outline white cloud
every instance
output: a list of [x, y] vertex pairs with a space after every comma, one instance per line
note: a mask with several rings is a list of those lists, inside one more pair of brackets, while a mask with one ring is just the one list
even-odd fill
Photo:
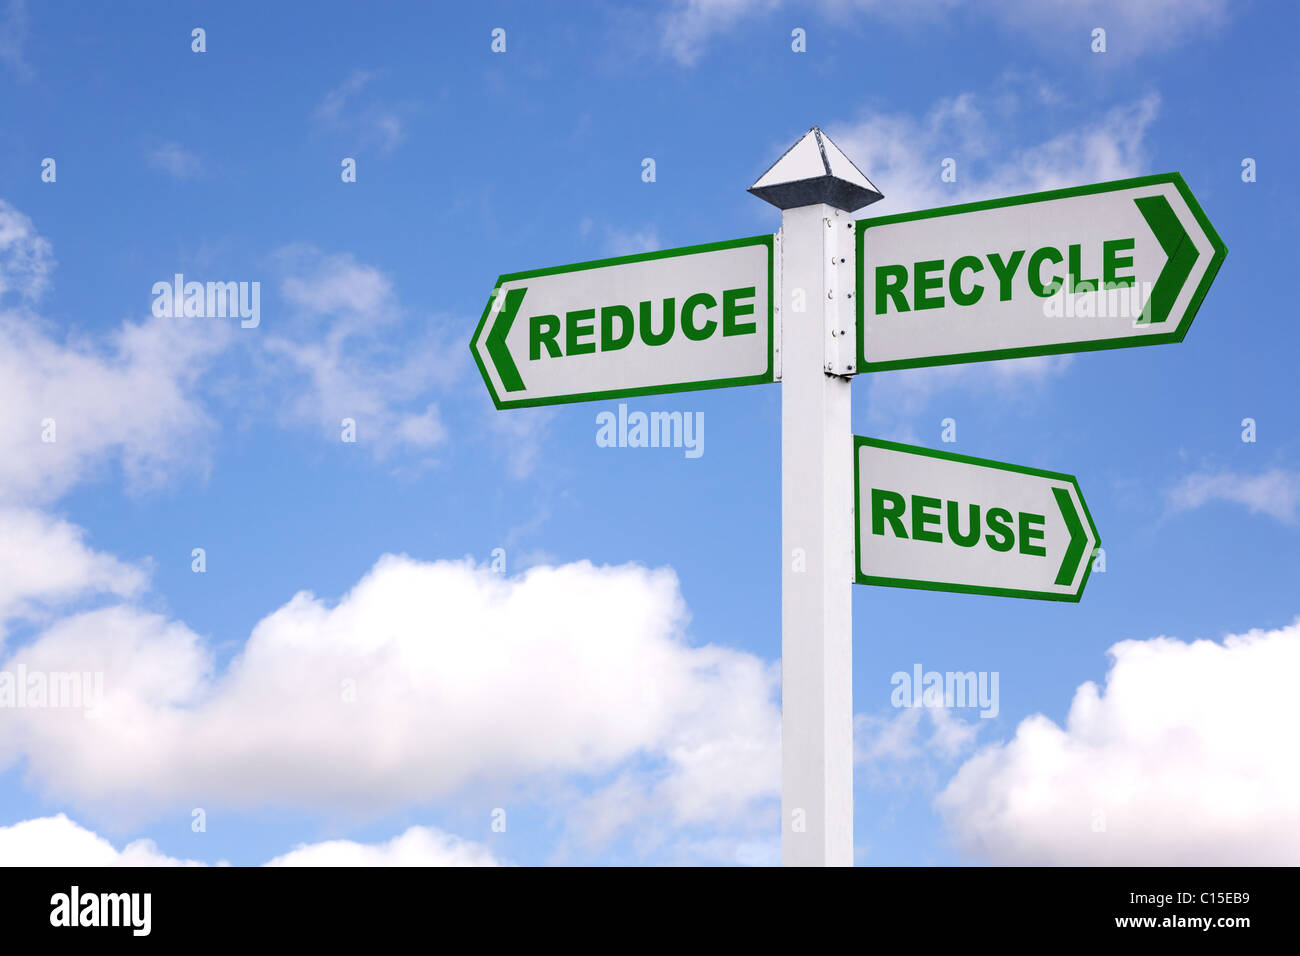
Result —
[[105, 464], [119, 462], [134, 490], [157, 484], [177, 470], [202, 464], [205, 440], [213, 425], [193, 393], [212, 356], [229, 344], [231, 328], [212, 320], [148, 318], [141, 322], [127, 321], [107, 336], [69, 335], [61, 342], [51, 334], [51, 325], [32, 311], [31, 304], [42, 293], [54, 264], [49, 243], [37, 234], [30, 219], [0, 199], [0, 293], [15, 292], [26, 301], [0, 311], [0, 440], [7, 453], [0, 457], [0, 504], [51, 501]]
[[278, 250], [274, 258], [285, 271], [280, 296], [298, 312], [264, 340], [265, 355], [273, 362], [268, 371], [289, 392], [283, 415], [291, 422], [311, 424], [338, 441], [344, 417], [356, 421], [358, 443], [369, 446], [381, 459], [399, 448], [425, 453], [444, 443], [448, 435], [438, 404], [427, 399], [429, 391], [453, 381], [460, 365], [449, 358], [450, 346], [428, 331], [409, 333], [404, 329], [405, 313], [394, 293], [391, 279], [379, 269], [358, 262], [351, 254], [325, 254], [311, 246], [296, 245]]
[[0, 766], [24, 758], [27, 777], [45, 791], [95, 812], [141, 815], [165, 806], [292, 806], [309, 812], [333, 810], [367, 814], [447, 796], [482, 783], [529, 784], [540, 794], [551, 780], [632, 771], [668, 825], [747, 826], [747, 808], [774, 796], [779, 785], [779, 720], [774, 667], [751, 655], [711, 645], [693, 647], [682, 634], [686, 611], [673, 572], [577, 564], [534, 568], [512, 579], [466, 563], [425, 563], [388, 555], [334, 606], [303, 592], [257, 624], [241, 654], [220, 674], [205, 643], [184, 625], [127, 606], [93, 611], [62, 619], [12, 655], [5, 669], [103, 671], [103, 694], [93, 720], [74, 710], [13, 710], [0, 725]]
[[0, 866], [33, 867], [57, 866], [66, 867], [142, 867], [203, 865], [194, 861], [171, 858], [160, 852], [152, 840], [137, 840], [118, 850], [106, 839], [80, 826], [62, 813], [56, 816], [28, 820], [0, 828]]
[[0, 198], [0, 299], [9, 293], [15, 293], [24, 299], [33, 301], [39, 298], [48, 284], [48, 278], [55, 265], [50, 243], [37, 234], [30, 218]]
[[1092, 28], [1103, 27], [1107, 32], [1107, 55], [1127, 59], [1172, 48], [1210, 31], [1226, 22], [1229, 5], [1228, 0], [1143, 0], [1139, 3], [1121, 0], [1003, 0], [992, 7], [1007, 28], [1045, 42], [1082, 44], [1084, 49], [1089, 49]]
[[653, 224], [638, 228], [619, 228], [606, 223], [601, 224], [598, 232], [598, 222], [591, 216], [584, 216], [578, 223], [579, 234], [585, 240], [590, 240], [598, 234], [601, 238], [602, 254], [606, 256], [621, 256], [659, 250], [663, 246], [657, 230]]
[[119, 460], [131, 488], [154, 487], [176, 471], [200, 465], [213, 423], [192, 392], [210, 357], [229, 342], [230, 328], [204, 319], [149, 319], [140, 323], [126, 322], [103, 342], [79, 338], [60, 343], [45, 333], [42, 321], [26, 313], [0, 313], [0, 406], [7, 412], [0, 420], [0, 442], [8, 450], [0, 459], [0, 501], [49, 501], [106, 463]]
[[[702, 649], [717, 660], [700, 664], [711, 687], [700, 699], [682, 695], [677, 699], [676, 727], [663, 743], [664, 765], [652, 771], [630, 768], [583, 799], [578, 810], [571, 814], [568, 840], [599, 848], [626, 829], [633, 829], [642, 852], [670, 844], [680, 856], [732, 863], [745, 863], [759, 845], [752, 837], [779, 831], [779, 813], [776, 808], [780, 776], [780, 713], [774, 702], [780, 680], [779, 669], [751, 655], [716, 649]], [[707, 832], [704, 842], [681, 834]]]
[[1036, 191], [1129, 177], [1147, 171], [1146, 136], [1159, 111], [1161, 100], [1157, 94], [1149, 93], [1134, 101], [1108, 110], [1097, 122], [1079, 125], [1038, 145], [1013, 153], [1006, 162], [996, 165], [993, 173], [970, 198], [985, 198], [1027, 191]]
[[1261, 513], [1287, 524], [1296, 524], [1300, 513], [1300, 473], [1274, 468], [1258, 474], [1248, 475], [1230, 471], [1216, 472], [1198, 472], [1186, 476], [1168, 491], [1169, 505], [1175, 511], [1195, 509], [1216, 500], [1244, 505], [1252, 514]]
[[[979, 722], [968, 722], [955, 715], [951, 707], [924, 705], [899, 708], [891, 717], [873, 717], [863, 714], [855, 717], [855, 752], [857, 761], [868, 762], [880, 760], [906, 760], [930, 752], [942, 757], [956, 756], [971, 745], [980, 727]], [[922, 742], [920, 730], [927, 717], [931, 730], [929, 738]]]
[[[375, 341], [328, 338], [320, 342], [293, 342], [278, 336], [268, 338], [265, 344], [268, 356], [285, 364], [272, 366], [271, 372], [286, 377], [291, 369], [303, 375], [302, 387], [291, 388], [283, 416], [289, 423], [311, 424], [332, 440], [339, 440], [344, 418], [356, 422], [356, 441], [382, 458], [401, 446], [417, 451], [433, 449], [448, 436], [436, 402], [413, 407], [408, 404], [424, 391], [421, 373], [422, 362], [413, 357], [387, 359], [378, 356], [385, 350]], [[286, 386], [295, 380], [285, 377], [279, 383]]]
[[391, 321], [398, 308], [389, 277], [375, 267], [358, 263], [350, 253], [327, 255], [306, 244], [283, 247], [274, 256], [289, 271], [281, 285], [281, 294], [287, 303], [313, 316], [328, 316], [352, 320], [348, 330], [361, 323], [384, 324]]
[[83, 529], [35, 510], [0, 507], [0, 627], [11, 618], [36, 614], [47, 608], [89, 594], [112, 594], [121, 597], [132, 597], [141, 591], [147, 582], [147, 573], [143, 569], [124, 563], [111, 555], [95, 551], [85, 545]]
[[1077, 689], [1064, 728], [1039, 714], [1021, 721], [1013, 740], [984, 748], [965, 763], [936, 802], [959, 848], [983, 859], [1004, 864], [1223, 865], [1295, 865], [1300, 862], [1300, 766], [1293, 758], [1295, 676], [1300, 670], [1300, 623], [1286, 627], [1188, 643], [1165, 637], [1123, 641], [1110, 648], [1112, 664], [1103, 689], [1088, 681]]
[[698, 61], [708, 41], [716, 34], [728, 30], [743, 18], [755, 17], [778, 8], [781, 0], [677, 0], [664, 19], [662, 42], [669, 55], [686, 65], [691, 65]]
[[[903, 707], [886, 716], [863, 714], [855, 715], [854, 726], [855, 762], [870, 783], [897, 789], [917, 787], [937, 789], [944, 769], [951, 766], [951, 761], [969, 752], [985, 722], [977, 718], [971, 721], [964, 720], [949, 707], [925, 705]], [[928, 734], [922, 730], [928, 725]]]
[[484, 845], [464, 840], [430, 827], [413, 826], [400, 835], [384, 843], [364, 844], [348, 840], [339, 840], [300, 845], [290, 852], [268, 862], [266, 866], [295, 867], [404, 867], [445, 866], [449, 867], [498, 866], [499, 862]]
[[[1020, 117], [1022, 108], [1017, 101], [992, 104], [969, 92], [938, 101], [921, 119], [906, 113], [873, 113], [856, 122], [828, 126], [829, 137], [883, 190], [885, 198], [870, 206], [867, 215], [881, 215], [1127, 177], [1147, 171], [1146, 136], [1159, 111], [1160, 98], [1153, 93], [1112, 109], [1090, 123], [1073, 123], [1069, 129], [1033, 145], [1020, 146], [1009, 141], [1013, 133], [1003, 128], [1004, 120]], [[941, 161], [946, 158], [956, 159], [956, 182], [940, 181]]]
[[[170, 857], [158, 850], [154, 840], [134, 840], [119, 851], [109, 841], [60, 814], [54, 817], [36, 818], [0, 828], [0, 866], [143, 867], [202, 866], [206, 863]], [[500, 864], [487, 848], [430, 827], [414, 826], [389, 841], [369, 845], [341, 839], [301, 845], [263, 865], [280, 867], [317, 866], [386, 867], [393, 866], [495, 866]]]
[[161, 170], [177, 180], [185, 180], [195, 178], [202, 170], [202, 163], [198, 156], [177, 142], [169, 141], [149, 151], [146, 157], [148, 164], [153, 168]]
[[429, 404], [423, 412], [407, 414], [399, 419], [394, 428], [394, 434], [399, 441], [409, 446], [421, 448], [430, 448], [443, 442], [447, 436], [447, 429], [443, 423], [437, 404]]
[[314, 112], [314, 118], [319, 125], [331, 131], [343, 132], [356, 137], [358, 145], [373, 146], [384, 153], [391, 152], [405, 140], [405, 132], [401, 109], [374, 100], [364, 103], [359, 102], [365, 90], [377, 76], [374, 72], [355, 69], [341, 84], [328, 92]]
[[315, 110], [316, 119], [334, 123], [338, 122], [348, 101], [363, 89], [374, 76], [370, 71], [354, 70], [339, 86], [329, 91]]
[[[1068, 48], [1089, 51], [1093, 27], [1107, 29], [1107, 55], [1125, 59], [1172, 48], [1227, 21], [1228, 0], [1074, 0], [998, 0], [992, 3], [963, 4], [955, 0], [910, 0], [906, 3], [883, 0], [822, 0], [816, 5], [835, 23], [851, 22], [862, 27], [883, 20], [919, 32], [933, 29], [936, 22], [951, 22], [967, 13], [981, 25], [992, 23], [1056, 52]], [[754, 20], [782, 8], [797, 9], [781, 0], [676, 0], [663, 19], [661, 41], [666, 53], [685, 65], [694, 65], [712, 40], [746, 20]], [[815, 42], [816, 26], [809, 30]]]
[[553, 408], [514, 409], [504, 412], [496, 410], [489, 398], [482, 406], [487, 417], [486, 425], [504, 451], [508, 476], [517, 479], [527, 478], [534, 472], [543, 450], [550, 426], [557, 414]]
[[663, 248], [655, 226], [649, 226], [639, 230], [622, 230], [606, 227], [606, 243], [608, 256], [620, 256], [654, 251]]

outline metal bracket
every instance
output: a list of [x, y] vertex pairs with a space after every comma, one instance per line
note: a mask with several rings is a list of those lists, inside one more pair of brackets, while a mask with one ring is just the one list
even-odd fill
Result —
[[854, 245], [854, 222], [850, 214], [834, 209], [832, 215], [825, 217], [826, 232], [823, 244], [824, 260], [824, 286], [827, 297], [824, 310], [826, 343], [824, 368], [827, 374], [849, 378], [857, 374], [857, 353], [856, 304], [853, 298], [856, 285], [856, 253]]
[[785, 302], [783, 288], [782, 233], [779, 229], [773, 236], [773, 257], [772, 266], [773, 272], [772, 303], [773, 317], [772, 336], [773, 370], [774, 381], [779, 382], [782, 378], [782, 334]]

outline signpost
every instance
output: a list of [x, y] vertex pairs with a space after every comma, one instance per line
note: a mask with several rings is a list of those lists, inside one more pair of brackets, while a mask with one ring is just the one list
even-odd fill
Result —
[[815, 126], [754, 183], [749, 192], [782, 209], [781, 233], [499, 276], [470, 345], [495, 406], [502, 409], [776, 381], [782, 383], [782, 860], [785, 865], [852, 865], [853, 857], [852, 583], [1078, 602], [1100, 539], [1074, 477], [851, 435], [850, 383], [861, 372], [1181, 341], [1227, 252], [1180, 176], [1175, 173], [856, 221], [852, 213], [883, 197], [870, 180]]
[[874, 371], [1182, 341], [1227, 251], [1179, 174], [1171, 173], [857, 221], [858, 369]]
[[497, 408], [502, 409], [774, 381], [772, 275], [773, 235], [749, 238], [510, 274], [499, 276], [470, 347]]
[[854, 437], [857, 562], [857, 583], [1077, 602], [1087, 582], [1099, 537], [1074, 476], [858, 436]]

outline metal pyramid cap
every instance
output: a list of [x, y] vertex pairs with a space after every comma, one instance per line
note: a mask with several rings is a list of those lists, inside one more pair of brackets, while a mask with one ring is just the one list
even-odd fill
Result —
[[883, 195], [818, 126], [814, 126], [779, 159], [749, 188], [749, 192], [781, 209], [792, 208], [824, 202], [839, 209], [850, 212], [882, 199]]

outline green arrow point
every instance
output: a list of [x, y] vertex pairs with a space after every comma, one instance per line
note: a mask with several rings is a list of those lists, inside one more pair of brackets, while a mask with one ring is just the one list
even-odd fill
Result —
[[527, 288], [516, 288], [507, 292], [504, 304], [486, 338], [486, 350], [501, 379], [506, 392], [520, 391], [526, 389], [514, 360], [505, 342]]
[[1053, 486], [1052, 491], [1070, 534], [1070, 542], [1059, 569], [1054, 584], [1060, 586], [1069, 586], [1073, 581], [1083, 555], [1088, 537], [1067, 489]]
[[1167, 256], [1167, 260], [1151, 291], [1139, 321], [1146, 323], [1161, 323], [1166, 321], [1181, 290], [1199, 256], [1199, 252], [1163, 194], [1134, 199], [1135, 203]]

